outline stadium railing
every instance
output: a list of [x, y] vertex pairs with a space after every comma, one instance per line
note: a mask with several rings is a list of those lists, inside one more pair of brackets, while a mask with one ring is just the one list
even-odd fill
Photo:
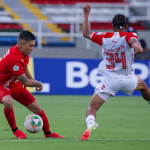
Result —
[[[82, 32], [81, 34], [80, 26], [83, 22], [83, 11], [81, 14], [79, 10], [83, 9], [83, 6], [85, 6], [85, 3], [78, 3], [74, 6], [76, 7], [76, 12], [75, 19], [67, 20], [65, 18], [61, 20], [57, 19], [58, 18], [51, 20], [52, 19], [46, 20], [40, 20], [36, 21], [32, 20], [14, 20], [14, 22], [23, 23], [33, 23], [37, 24], [38, 28], [38, 32], [33, 33], [37, 36], [38, 44], [38, 48], [42, 48], [42, 44], [41, 40], [43, 36], [46, 37], [70, 37], [70, 41], [74, 41], [74, 38], [77, 37], [83, 37]], [[120, 7], [124, 9], [124, 12], [125, 16], [130, 17], [130, 21], [132, 22], [141, 21], [149, 21], [150, 19], [150, 3], [146, 3], [142, 4], [141, 3], [119, 4], [100, 4], [101, 5], [97, 6], [99, 4], [94, 3], [95, 4], [91, 3], [91, 7], [99, 7], [97, 8], [104, 7], [115, 8]], [[65, 24], [70, 24], [70, 33], [46, 33], [42, 31], [42, 26], [44, 23], [48, 23]], [[107, 15], [109, 16], [105, 16], [105, 19], [103, 16], [99, 16], [99, 13], [94, 14], [96, 15], [89, 16], [89, 27], [92, 21], [93, 22], [111, 22], [113, 16]], [[136, 8], [138, 7], [143, 8], [146, 10], [145, 15], [140, 16], [138, 15], [130, 16], [130, 8]], [[18, 32], [14, 32], [10, 33], [6, 32], [0, 32], [0, 36], [18, 36]], [[87, 49], [91, 48], [90, 47], [90, 40], [87, 39], [85, 44]]]

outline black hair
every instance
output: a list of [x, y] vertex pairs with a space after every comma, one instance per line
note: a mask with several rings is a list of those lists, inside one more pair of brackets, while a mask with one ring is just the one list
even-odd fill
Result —
[[142, 48], [145, 48], [147, 45], [145, 40], [143, 39], [139, 40], [139, 41], [141, 44]]
[[113, 25], [113, 27], [117, 29], [121, 29], [125, 28], [125, 27], [127, 23], [126, 17], [122, 14], [119, 14], [115, 15], [112, 21]]
[[22, 31], [21, 31], [18, 37], [18, 39], [28, 41], [35, 40], [35, 35], [29, 31], [25, 30], [24, 30]]

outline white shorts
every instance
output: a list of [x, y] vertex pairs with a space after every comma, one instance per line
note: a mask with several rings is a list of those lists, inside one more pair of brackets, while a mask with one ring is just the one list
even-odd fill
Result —
[[[115, 96], [115, 94], [119, 91], [123, 91], [121, 92], [125, 93], [129, 95], [132, 95], [133, 92], [137, 86], [138, 83], [138, 79], [135, 74], [134, 76], [124, 79], [117, 79], [109, 77], [103, 77], [103, 78], [99, 85], [95, 88], [95, 92], [103, 99], [103, 96], [105, 101], [111, 96]], [[107, 96], [102, 95], [104, 94], [107, 94]]]

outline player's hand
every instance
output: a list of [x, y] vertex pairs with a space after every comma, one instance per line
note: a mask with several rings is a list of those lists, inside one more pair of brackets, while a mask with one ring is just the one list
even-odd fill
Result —
[[142, 52], [140, 52], [136, 50], [135, 49], [134, 54], [140, 54]]
[[83, 10], [84, 14], [89, 14], [91, 9], [90, 5], [86, 4], [83, 8]]
[[43, 90], [43, 86], [42, 82], [39, 82], [39, 86], [36, 87], [36, 91], [39, 92]]
[[[138, 46], [134, 46], [134, 54], [141, 54], [139, 53], [143, 52], [143, 48]], [[131, 46], [132, 46], [132, 45], [131, 44]]]

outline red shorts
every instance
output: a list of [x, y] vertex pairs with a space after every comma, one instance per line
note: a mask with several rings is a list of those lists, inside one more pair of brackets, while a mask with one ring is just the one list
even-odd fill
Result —
[[3, 87], [5, 86], [0, 85], [0, 104], [2, 99], [2, 98], [7, 95], [9, 95], [14, 99], [20, 103], [25, 106], [27, 106], [34, 102], [35, 100], [35, 99], [31, 93], [24, 87], [23, 86], [15, 88], [10, 88], [8, 89]]

